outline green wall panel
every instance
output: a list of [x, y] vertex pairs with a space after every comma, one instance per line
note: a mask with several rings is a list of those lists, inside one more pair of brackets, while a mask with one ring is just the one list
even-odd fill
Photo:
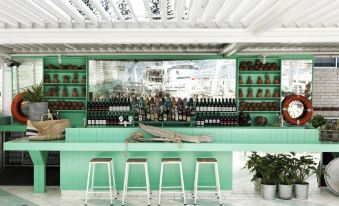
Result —
[[[214, 157], [218, 160], [221, 186], [221, 189], [226, 190], [232, 190], [232, 152], [149, 152], [128, 152], [128, 156], [126, 152], [61, 152], [60, 183], [61, 190], [85, 190], [88, 170], [88, 164], [90, 160], [95, 157], [112, 157], [114, 161], [114, 168], [118, 190], [122, 190], [124, 177], [125, 163], [127, 158], [139, 157], [147, 158], [148, 161], [151, 190], [158, 190], [161, 158], [168, 157], [180, 157], [182, 160], [184, 176], [185, 188], [189, 190], [193, 189], [194, 172], [195, 166], [195, 161], [197, 157]], [[129, 181], [129, 186], [141, 186], [145, 185], [144, 170], [142, 166], [133, 166], [130, 170]], [[178, 169], [176, 166], [166, 166], [164, 180], [164, 185], [180, 185]], [[214, 185], [214, 173], [211, 166], [201, 166], [199, 184], [204, 185]], [[107, 168], [101, 165], [96, 167], [95, 176], [95, 185], [108, 185]]]

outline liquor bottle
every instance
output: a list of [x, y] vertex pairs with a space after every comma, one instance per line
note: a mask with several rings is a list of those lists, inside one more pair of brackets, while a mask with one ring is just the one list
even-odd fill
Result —
[[200, 112], [200, 102], [198, 98], [197, 97], [196, 102], [195, 111], [198, 112]]
[[234, 98], [232, 102], [233, 108], [233, 110], [231, 111], [236, 112], [237, 108], [236, 107], [236, 103]]

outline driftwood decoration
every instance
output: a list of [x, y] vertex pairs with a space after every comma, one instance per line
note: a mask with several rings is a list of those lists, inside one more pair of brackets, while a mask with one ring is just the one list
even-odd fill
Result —
[[205, 135], [192, 135], [194, 136], [182, 134], [173, 131], [169, 131], [165, 129], [160, 128], [142, 124], [140, 122], [139, 127], [146, 132], [156, 137], [157, 138], [147, 138], [146, 140], [141, 132], [136, 132], [132, 134], [130, 140], [129, 138], [129, 142], [174, 142], [172, 143], [188, 142], [195, 143], [212, 142], [213, 138], [211, 136]]

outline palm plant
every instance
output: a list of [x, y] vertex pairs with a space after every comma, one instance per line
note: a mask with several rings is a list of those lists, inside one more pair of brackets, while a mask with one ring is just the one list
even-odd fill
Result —
[[295, 169], [294, 180], [296, 184], [307, 184], [306, 180], [311, 176], [314, 174], [320, 175], [321, 171], [317, 168], [317, 164], [314, 159], [311, 155], [305, 155], [296, 160]]
[[29, 88], [23, 89], [22, 93], [22, 97], [24, 101], [33, 102], [43, 102], [44, 94], [43, 90], [43, 86], [42, 81], [41, 83], [34, 85]]

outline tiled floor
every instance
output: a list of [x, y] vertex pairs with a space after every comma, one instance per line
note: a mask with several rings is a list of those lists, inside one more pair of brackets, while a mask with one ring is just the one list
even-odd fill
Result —
[[[234, 153], [234, 189], [232, 193], [225, 193], [222, 201], [225, 206], [290, 206], [339, 206], [339, 197], [332, 195], [324, 189], [319, 189], [318, 190], [315, 177], [310, 180], [310, 192], [308, 200], [298, 200], [294, 199], [290, 200], [283, 200], [277, 199], [270, 201], [261, 199], [260, 195], [254, 191], [254, 185], [249, 181], [250, 177], [246, 171], [241, 169], [245, 162], [244, 153]], [[84, 199], [83, 197], [75, 196], [61, 196], [58, 187], [48, 187], [46, 194], [33, 194], [33, 187], [13, 186], [0, 186], [0, 206], [59, 206], [72, 206], [83, 205]], [[162, 205], [165, 206], [183, 206], [183, 201], [180, 196], [168, 196], [163, 198]], [[146, 197], [136, 196], [129, 196], [126, 201], [126, 206], [142, 206], [147, 205]], [[216, 197], [203, 195], [198, 201], [198, 205], [218, 206], [218, 202]], [[101, 199], [90, 200], [88, 206], [94, 206], [109, 205], [109, 202], [107, 198], [99, 198]], [[157, 205], [157, 196], [155, 192], [151, 201], [151, 205]], [[114, 205], [121, 205], [121, 198], [117, 198], [119, 199], [114, 201]], [[192, 205], [193, 201], [190, 194], [188, 197], [188, 205]]]

